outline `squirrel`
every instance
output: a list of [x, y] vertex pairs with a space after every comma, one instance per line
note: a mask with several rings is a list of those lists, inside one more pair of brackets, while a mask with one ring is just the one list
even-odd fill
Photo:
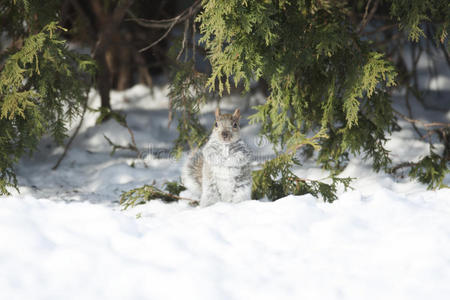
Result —
[[251, 153], [248, 147], [240, 137], [240, 128], [239, 124], [240, 116], [240, 110], [236, 109], [233, 114], [221, 114], [218, 107], [215, 113], [215, 122], [214, 127], [209, 139], [205, 145], [189, 156], [182, 170], [182, 183], [187, 189], [188, 193], [200, 200], [200, 206], [208, 206], [220, 201], [225, 202], [231, 202], [235, 203], [251, 199], [251, 189], [252, 183], [250, 161], [251, 163]]

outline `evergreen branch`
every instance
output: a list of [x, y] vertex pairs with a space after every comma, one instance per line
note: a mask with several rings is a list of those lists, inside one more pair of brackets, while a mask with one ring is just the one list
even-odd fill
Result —
[[24, 33], [23, 44], [20, 48], [2, 59], [4, 66], [0, 73], [0, 114], [4, 118], [0, 117], [0, 151], [0, 193], [6, 193], [5, 186], [17, 187], [13, 166], [24, 153], [32, 153], [36, 148], [41, 138], [45, 133], [50, 133], [57, 144], [63, 144], [67, 130], [66, 125], [80, 112], [86, 97], [84, 93], [91, 80], [83, 80], [87, 75], [92, 76], [94, 72], [94, 65], [91, 59], [68, 49], [65, 40], [60, 37], [61, 28], [57, 22], [50, 22], [40, 28], [29, 25], [29, 32]]
[[199, 200], [183, 197], [179, 196], [179, 193], [186, 189], [177, 182], [166, 182], [164, 186], [167, 192], [155, 186], [155, 181], [150, 185], [145, 185], [122, 193], [120, 199], [119, 203], [123, 206], [123, 210], [139, 205], [144, 204], [151, 200], [160, 199], [165, 202], [175, 202], [181, 200], [185, 201], [189, 201], [189, 205], [195, 206], [199, 204]]
[[424, 157], [416, 162], [404, 162], [397, 165], [388, 170], [388, 173], [395, 174], [399, 169], [406, 168], [410, 168], [408, 174], [411, 178], [415, 178], [419, 181], [423, 183], [428, 185], [427, 188], [429, 189], [446, 187], [443, 181], [446, 175], [450, 172], [448, 163], [449, 161], [448, 157], [438, 155], [432, 151], [430, 151], [430, 154]]
[[206, 131], [200, 122], [198, 116], [201, 104], [206, 101], [208, 94], [205, 84], [206, 78], [204, 74], [195, 71], [193, 62], [185, 63], [178, 62], [174, 65], [175, 69], [171, 76], [170, 90], [168, 95], [170, 100], [169, 107], [169, 127], [173, 119], [174, 112], [179, 112], [179, 120], [177, 125], [177, 129], [179, 133], [178, 138], [173, 142], [175, 143], [174, 152], [175, 156], [179, 157], [187, 145], [191, 150], [207, 141]]
[[283, 153], [272, 159], [265, 162], [261, 169], [253, 172], [252, 193], [252, 199], [258, 199], [267, 196], [270, 200], [274, 201], [291, 194], [296, 195], [301, 195], [309, 193], [316, 197], [322, 196], [324, 201], [328, 202], [332, 202], [337, 199], [337, 185], [342, 184], [345, 190], [349, 189], [352, 178], [338, 178], [333, 174], [327, 178], [333, 181], [329, 184], [319, 180], [315, 180], [298, 177], [291, 171], [292, 165], [299, 165], [299, 163], [292, 154], [287, 153]]
[[324, 139], [328, 138], [328, 136], [326, 132], [326, 128], [322, 128], [313, 136], [309, 138], [305, 138], [307, 137], [299, 131], [295, 132], [292, 136], [286, 143], [288, 148], [286, 152], [288, 154], [292, 155], [296, 153], [300, 148], [305, 146], [308, 145], [312, 146], [315, 150], [319, 150], [320, 148], [319, 144], [320, 140], [320, 139]]

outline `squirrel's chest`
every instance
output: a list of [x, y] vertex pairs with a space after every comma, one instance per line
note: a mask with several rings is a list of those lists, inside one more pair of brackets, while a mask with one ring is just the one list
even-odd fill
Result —
[[242, 171], [240, 167], [236, 167], [220, 166], [217, 165], [212, 167], [213, 180], [223, 201], [232, 201], [233, 194], [235, 187], [238, 183], [238, 178], [240, 178]]
[[231, 154], [225, 149], [220, 153], [218, 153], [218, 159], [211, 166], [212, 174], [215, 180], [219, 182], [223, 182], [229, 185], [231, 183], [235, 181], [237, 177], [239, 177], [242, 172], [242, 166], [237, 159], [237, 153]]
[[241, 172], [241, 167], [235, 166], [216, 165], [212, 165], [214, 166], [211, 166], [211, 172], [214, 177], [217, 181], [223, 181], [227, 182], [234, 181], [236, 177], [238, 177], [242, 171]]
[[241, 176], [246, 163], [243, 159], [244, 155], [243, 151], [239, 151], [234, 147], [231, 146], [227, 147], [210, 146], [212, 147], [207, 148], [204, 153], [205, 157], [205, 164], [207, 164], [211, 173], [212, 180], [230, 187], [230, 184], [234, 182]]

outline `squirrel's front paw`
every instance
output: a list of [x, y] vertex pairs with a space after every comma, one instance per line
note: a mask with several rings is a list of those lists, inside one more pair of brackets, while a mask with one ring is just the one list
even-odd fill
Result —
[[202, 196], [200, 200], [200, 206], [204, 207], [212, 205], [220, 201], [219, 195], [211, 194], [202, 194]]

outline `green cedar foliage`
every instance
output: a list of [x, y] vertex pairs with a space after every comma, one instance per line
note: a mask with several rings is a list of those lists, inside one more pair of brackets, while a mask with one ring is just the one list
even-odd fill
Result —
[[[398, 21], [400, 29], [404, 30], [408, 38], [411, 42], [410, 46], [412, 53], [413, 66], [411, 71], [402, 74], [401, 83], [406, 89], [405, 103], [409, 102], [408, 95], [410, 92], [426, 107], [424, 92], [419, 90], [417, 79], [417, 65], [424, 47], [426, 53], [432, 57], [433, 53], [429, 50], [441, 50], [448, 62], [450, 43], [448, 36], [450, 28], [450, 2], [437, 0], [415, 0], [411, 1], [401, 0], [391, 0], [390, 14], [392, 18]], [[415, 127], [417, 134], [423, 139], [428, 136], [430, 147], [430, 153], [415, 162], [404, 162], [388, 170], [393, 173], [402, 168], [409, 168], [407, 173], [410, 177], [428, 185], [428, 189], [448, 187], [443, 184], [444, 177], [450, 172], [450, 140], [449, 136], [450, 132], [448, 125], [443, 124], [442, 128], [436, 127], [433, 129], [427, 128], [421, 129], [426, 131], [423, 135], [419, 129]], [[436, 151], [436, 144], [440, 144], [444, 146], [444, 151]], [[399, 54], [402, 69], [404, 62]]]
[[[207, 140], [206, 129], [201, 125], [198, 117], [199, 115], [200, 106], [205, 103], [208, 96], [208, 92], [206, 88], [206, 84], [207, 76], [195, 70], [192, 62], [185, 63], [177, 62], [173, 67], [169, 89], [170, 107], [171, 113], [175, 112], [177, 115], [178, 124], [177, 122], [178, 137], [174, 142], [174, 155], [179, 158], [188, 145], [188, 149], [193, 149], [202, 146]], [[174, 117], [171, 114], [170, 118]]]
[[[405, 167], [409, 167], [408, 175], [412, 178], [414, 178], [423, 183], [428, 185], [428, 189], [443, 188], [450, 188], [450, 187], [444, 184], [443, 182], [445, 175], [449, 173], [449, 158], [448, 153], [444, 153], [450, 148], [446, 148], [442, 156], [434, 152], [433, 147], [431, 147], [430, 154], [422, 158], [417, 162], [408, 162], [402, 163], [390, 169], [390, 173], [396, 174], [398, 170]], [[446, 130], [447, 134], [449, 133], [449, 130]]]
[[266, 196], [273, 201], [290, 194], [295, 195], [311, 194], [316, 197], [322, 197], [325, 202], [332, 202], [337, 199], [336, 193], [338, 184], [342, 184], [346, 191], [350, 186], [352, 178], [341, 178], [334, 176], [330, 176], [331, 184], [326, 183], [323, 181], [300, 178], [291, 171], [292, 164], [300, 164], [292, 154], [285, 153], [278, 155], [275, 159], [267, 161], [263, 164], [262, 169], [253, 172], [252, 199], [259, 199]]
[[392, 4], [390, 9], [390, 13], [392, 17], [397, 19], [400, 24], [400, 28], [406, 31], [410, 40], [417, 42], [422, 38], [427, 38], [422, 25], [425, 21], [433, 22], [437, 28], [434, 38], [437, 43], [444, 43], [447, 39], [447, 48], [449, 41], [447, 38], [450, 27], [450, 4], [448, 1], [436, 0], [391, 0]]
[[171, 182], [169, 181], [163, 185], [163, 189], [157, 187], [155, 182], [149, 185], [145, 185], [128, 191], [121, 194], [120, 203], [124, 210], [130, 208], [147, 203], [148, 202], [155, 199], [160, 199], [166, 203], [175, 202], [181, 200], [189, 200], [191, 205], [199, 204], [194, 200], [181, 198], [179, 195], [181, 191], [186, 189], [176, 181]]
[[[384, 146], [388, 136], [397, 126], [391, 105], [390, 90], [395, 86], [396, 70], [380, 49], [367, 38], [361, 38], [362, 15], [372, 7], [367, 1], [260, 1], [254, 0], [238, 1], [203, 0], [203, 10], [197, 19], [202, 35], [201, 43], [205, 46], [212, 71], [207, 81], [210, 91], [230, 92], [231, 84], [242, 84], [248, 92], [251, 80], [264, 79], [268, 84], [270, 94], [265, 104], [255, 107], [257, 111], [251, 118], [251, 122], [261, 124], [261, 133], [275, 145], [276, 157], [262, 165], [261, 169], [254, 172], [253, 197], [258, 198], [265, 196], [273, 200], [289, 194], [305, 194], [322, 195], [325, 201], [334, 201], [337, 183], [347, 188], [352, 179], [335, 177], [346, 165], [350, 155], [361, 155], [371, 162], [374, 170], [391, 171], [391, 160]], [[382, 4], [389, 7], [389, 14], [407, 34], [410, 40], [417, 41], [424, 36], [421, 22], [433, 20], [437, 26], [435, 40], [442, 43], [446, 40], [449, 24], [450, 6], [440, 1], [412, 1], [394, 0]], [[178, 127], [180, 136], [176, 143], [178, 153], [193, 136], [196, 145], [201, 145], [205, 138], [197, 119], [198, 107], [202, 103], [196, 95], [205, 95], [203, 91], [184, 96], [185, 91], [192, 91], [190, 81], [195, 71], [181, 69], [176, 76], [171, 89], [171, 96], [184, 112]], [[408, 175], [434, 187], [442, 186], [442, 181], [448, 170], [447, 155], [440, 156], [432, 151], [429, 156], [412, 165]], [[300, 165], [294, 154], [301, 148], [317, 150], [317, 162], [326, 169], [331, 171], [331, 184], [297, 177], [290, 169], [295, 165]], [[380, 1], [373, 1], [372, 6], [378, 6]]]
[[[0, 188], [0, 194], [8, 194], [7, 186], [17, 188], [17, 182], [14, 171], [14, 165], [21, 156], [34, 150], [43, 134], [50, 133], [58, 144], [62, 144], [67, 132], [67, 125], [80, 111], [83, 101], [87, 101], [87, 91], [90, 81], [88, 73], [92, 73], [94, 66], [90, 58], [76, 53], [68, 49], [65, 41], [59, 35], [64, 29], [58, 26], [56, 22], [49, 22], [34, 34], [23, 32], [13, 22], [8, 33], [18, 35], [11, 37], [23, 39], [23, 45], [20, 49], [10, 48], [2, 55], [0, 63]], [[35, 2], [23, 1], [23, 8], [26, 14], [32, 8]], [[13, 20], [17, 16], [11, 13], [17, 11], [17, 7], [13, 5], [7, 16]], [[39, 22], [29, 28], [31, 32], [40, 27]], [[38, 19], [42, 21], [44, 17]]]
[[430, 150], [431, 154], [423, 158], [417, 163], [413, 164], [409, 172], [409, 176], [417, 179], [421, 182], [427, 184], [429, 189], [449, 187], [443, 184], [444, 176], [449, 172], [448, 161], [444, 160], [441, 156], [437, 154]]
[[[281, 176], [275, 185], [282, 185], [276, 193], [276, 197], [301, 191], [306, 182], [294, 177], [289, 168], [298, 163], [291, 156], [286, 156], [286, 148], [299, 148], [304, 145], [305, 136], [321, 133], [321, 137], [313, 140], [311, 144], [318, 152], [318, 162], [327, 169], [335, 171], [343, 166], [350, 153], [362, 153], [373, 160], [373, 167], [377, 170], [385, 168], [390, 161], [384, 143], [394, 124], [394, 119], [390, 103], [389, 88], [395, 85], [396, 72], [393, 66], [385, 59], [383, 54], [373, 50], [369, 42], [359, 39], [352, 24], [347, 17], [345, 3], [337, 1], [229, 1], [210, 0], [202, 2], [204, 9], [198, 19], [203, 37], [201, 41], [209, 52], [209, 59], [212, 65], [212, 73], [208, 82], [210, 88], [223, 92], [230, 89], [230, 77], [236, 84], [242, 82], [248, 91], [252, 79], [262, 78], [268, 83], [270, 95], [264, 104], [255, 107], [257, 111], [251, 118], [251, 122], [262, 124], [261, 134], [265, 136], [274, 144], [278, 155], [273, 161], [266, 163], [262, 171], [256, 174], [256, 185], [262, 187], [274, 185], [273, 176], [274, 171]], [[263, 193], [270, 193], [269, 188], [262, 188]], [[326, 200], [334, 199], [323, 195]]]

